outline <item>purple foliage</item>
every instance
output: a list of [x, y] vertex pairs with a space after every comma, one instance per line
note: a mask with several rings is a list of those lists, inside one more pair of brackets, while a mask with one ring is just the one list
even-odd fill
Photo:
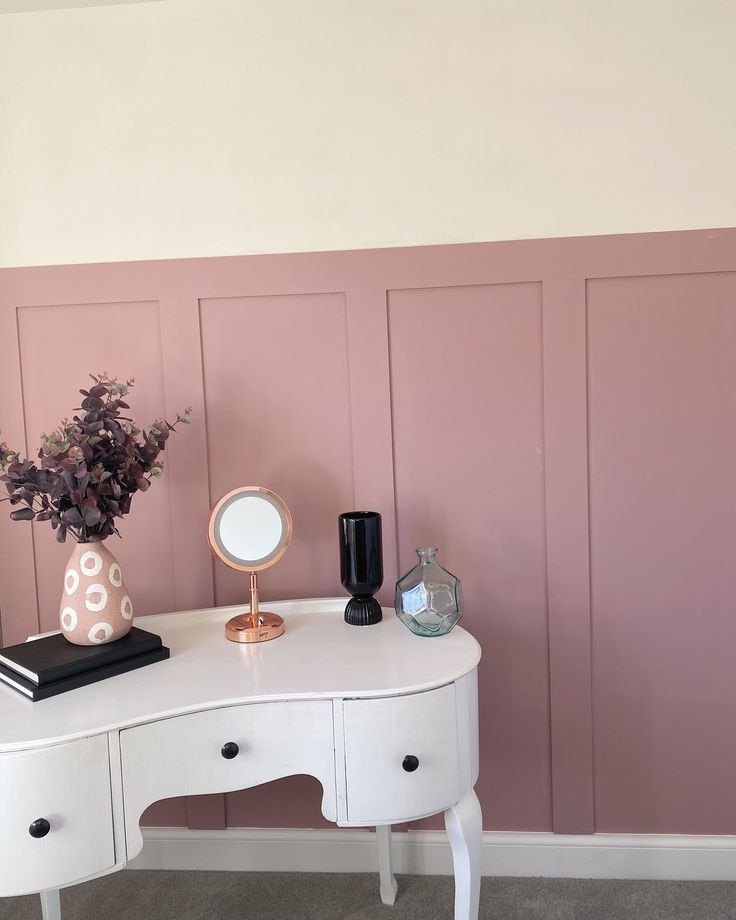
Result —
[[0, 444], [0, 482], [4, 483], [8, 496], [2, 500], [18, 507], [10, 513], [10, 519], [24, 521], [50, 521], [59, 542], [64, 542], [68, 533], [79, 543], [99, 542], [114, 533], [120, 535], [114, 520], [129, 513], [133, 494], [148, 490], [152, 478], [162, 475], [165, 463], [159, 458], [171, 433], [178, 423], [189, 424], [189, 408], [172, 424], [158, 419], [147, 430], [138, 428], [132, 420], [120, 412], [130, 408], [123, 398], [134, 384], [133, 378], [122, 383], [103, 373], [90, 376], [95, 384], [88, 390], [80, 390], [83, 400], [72, 421], [65, 420], [50, 434], [43, 434], [38, 456], [40, 463], [23, 459], [4, 443]]

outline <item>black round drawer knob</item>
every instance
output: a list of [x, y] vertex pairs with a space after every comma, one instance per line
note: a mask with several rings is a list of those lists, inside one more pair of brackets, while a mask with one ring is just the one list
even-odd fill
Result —
[[39, 818], [32, 822], [29, 827], [29, 833], [32, 837], [37, 839], [45, 837], [50, 831], [50, 822], [44, 818]]
[[239, 753], [239, 747], [237, 743], [233, 742], [228, 742], [223, 745], [221, 752], [222, 756], [226, 759], [234, 759]]
[[419, 759], [414, 755], [406, 755], [403, 760], [402, 765], [403, 769], [407, 772], [413, 772], [417, 770], [419, 766]]

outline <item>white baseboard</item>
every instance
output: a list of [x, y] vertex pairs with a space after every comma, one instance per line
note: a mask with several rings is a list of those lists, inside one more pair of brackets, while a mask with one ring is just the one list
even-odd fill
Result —
[[[736, 880], [736, 836], [637, 835], [602, 834], [575, 836], [519, 832], [484, 832], [482, 848], [482, 874], [488, 876], [715, 880]], [[374, 834], [368, 830], [342, 829], [232, 829], [213, 831], [199, 831], [182, 828], [143, 828], [144, 850], [128, 867], [135, 869], [159, 869], [320, 872], [377, 872], [377, 857]], [[451, 853], [446, 835], [440, 831], [412, 831], [393, 834], [394, 863], [397, 874], [441, 875], [452, 873]]]

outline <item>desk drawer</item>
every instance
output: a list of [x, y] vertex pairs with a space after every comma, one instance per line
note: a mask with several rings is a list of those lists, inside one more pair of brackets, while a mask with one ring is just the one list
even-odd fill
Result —
[[292, 774], [316, 775], [325, 789], [324, 812], [334, 820], [335, 798], [332, 710], [331, 701], [299, 701], [250, 704], [205, 711], [174, 717], [125, 730], [120, 733], [128, 857], [135, 855], [142, 845], [138, 824], [141, 814], [151, 803], [167, 797], [236, 791]]
[[344, 719], [348, 822], [352, 824], [390, 822], [394, 823], [438, 812], [457, 802], [459, 798], [459, 773], [455, 694], [454, 684], [436, 690], [390, 699], [344, 701]]
[[[0, 897], [17, 895], [62, 886], [110, 868], [115, 865], [108, 745], [107, 736], [98, 736], [34, 751], [0, 754]], [[41, 836], [31, 836], [31, 825], [36, 822], [33, 831]]]

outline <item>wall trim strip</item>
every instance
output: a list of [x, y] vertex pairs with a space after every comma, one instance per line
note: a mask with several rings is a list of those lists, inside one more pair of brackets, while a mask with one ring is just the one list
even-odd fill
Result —
[[588, 450], [586, 341], [586, 287], [583, 279], [545, 281], [543, 285], [543, 375], [545, 484], [552, 788], [552, 829], [558, 833], [591, 833], [595, 830], [594, 809], [593, 746], [589, 556]]
[[[481, 862], [483, 876], [686, 880], [736, 880], [736, 836], [642, 835], [610, 834], [581, 835], [523, 832], [484, 832]], [[326, 829], [315, 830], [231, 828], [227, 830], [199, 831], [183, 828], [143, 828], [144, 850], [128, 866], [133, 869], [330, 872], [378, 872], [375, 834], [370, 830]], [[394, 869], [397, 874], [452, 875], [451, 853], [444, 831], [411, 831], [393, 834]]]

